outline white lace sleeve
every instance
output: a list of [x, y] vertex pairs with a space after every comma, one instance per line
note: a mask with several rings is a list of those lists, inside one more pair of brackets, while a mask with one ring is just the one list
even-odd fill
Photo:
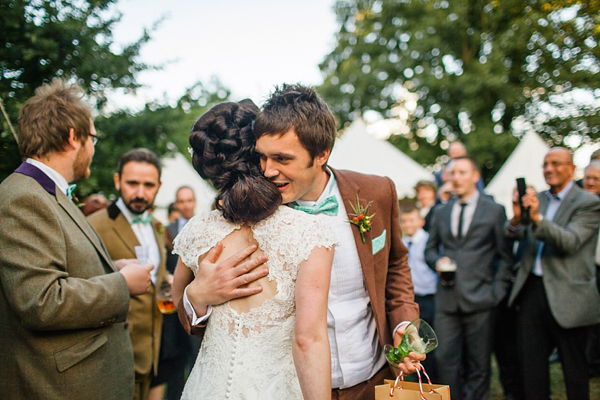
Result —
[[[338, 243], [333, 229], [329, 223], [315, 216], [301, 212], [300, 217], [307, 221], [302, 225], [303, 229], [299, 231], [299, 244], [303, 244], [300, 248], [301, 253], [300, 258], [302, 261], [307, 259], [314, 248], [318, 247], [331, 248]], [[296, 212], [300, 211], [292, 210]]]
[[183, 263], [193, 271], [194, 275], [197, 273], [198, 265], [198, 258], [210, 250], [215, 244], [240, 226], [228, 222], [222, 217], [219, 211], [215, 210], [208, 213], [204, 213], [196, 216], [190, 220], [176, 237], [173, 243], [173, 253], [179, 255]]
[[[331, 248], [336, 242], [336, 238], [332, 228], [328, 223], [316, 216], [307, 214], [282, 205], [274, 216], [257, 224], [253, 230], [260, 247], [269, 255], [270, 274], [276, 276], [280, 270], [288, 269], [284, 265], [292, 266], [297, 265], [308, 258], [314, 247], [324, 247]], [[295, 272], [292, 277], [295, 279]]]

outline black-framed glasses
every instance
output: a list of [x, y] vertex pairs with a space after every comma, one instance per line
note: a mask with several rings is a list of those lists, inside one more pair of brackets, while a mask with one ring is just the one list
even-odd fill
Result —
[[96, 145], [99, 139], [100, 138], [96, 135], [94, 135], [90, 133], [90, 135], [92, 138], [92, 142], [94, 146]]

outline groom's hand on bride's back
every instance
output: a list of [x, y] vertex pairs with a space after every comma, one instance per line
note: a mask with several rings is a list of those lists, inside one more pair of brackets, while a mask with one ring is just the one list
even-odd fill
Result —
[[218, 305], [233, 299], [253, 295], [262, 291], [262, 287], [258, 286], [250, 287], [241, 287], [249, 283], [255, 281], [267, 275], [268, 271], [267, 267], [261, 268], [255, 268], [267, 261], [267, 255], [262, 255], [253, 259], [248, 257], [258, 249], [256, 245], [250, 246], [238, 252], [224, 261], [216, 262], [222, 250], [222, 243], [218, 242], [216, 246], [211, 249], [200, 263], [197, 274], [192, 282], [188, 285], [187, 295], [198, 315], [205, 315], [207, 306]]

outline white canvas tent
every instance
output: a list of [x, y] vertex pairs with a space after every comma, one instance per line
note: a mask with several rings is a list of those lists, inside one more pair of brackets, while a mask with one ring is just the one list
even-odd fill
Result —
[[420, 180], [432, 180], [432, 175], [424, 168], [390, 143], [382, 139], [377, 138], [367, 133], [365, 121], [357, 118], [337, 141], [334, 147], [328, 163], [332, 168], [353, 170], [358, 172], [383, 176], [388, 176], [395, 184], [397, 192], [399, 198], [415, 197], [414, 186]]
[[530, 131], [522, 138], [520, 142], [491, 181], [485, 188], [485, 192], [493, 197], [496, 202], [504, 206], [506, 210], [507, 217], [512, 219], [512, 200], [513, 192], [516, 187], [516, 178], [523, 177], [527, 185], [532, 185], [538, 191], [547, 189], [547, 185], [543, 176], [542, 166], [544, 158], [549, 149], [548, 145], [543, 141], [537, 133]]
[[210, 211], [216, 192], [212, 186], [201, 178], [195, 170], [190, 162], [180, 153], [176, 153], [174, 157], [161, 159], [162, 169], [161, 181], [162, 183], [155, 200], [155, 205], [156, 209], [154, 215], [165, 224], [167, 220], [167, 208], [170, 203], [174, 202], [175, 198], [175, 193], [178, 188], [185, 185], [190, 187], [194, 190], [197, 203], [195, 213]]

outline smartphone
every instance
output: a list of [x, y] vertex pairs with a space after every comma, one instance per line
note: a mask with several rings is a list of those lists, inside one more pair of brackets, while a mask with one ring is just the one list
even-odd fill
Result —
[[526, 184], [524, 178], [516, 178], [517, 187], [518, 193], [519, 203], [521, 211], [521, 224], [526, 225], [530, 223], [529, 207], [524, 207], [522, 199], [526, 192]]

